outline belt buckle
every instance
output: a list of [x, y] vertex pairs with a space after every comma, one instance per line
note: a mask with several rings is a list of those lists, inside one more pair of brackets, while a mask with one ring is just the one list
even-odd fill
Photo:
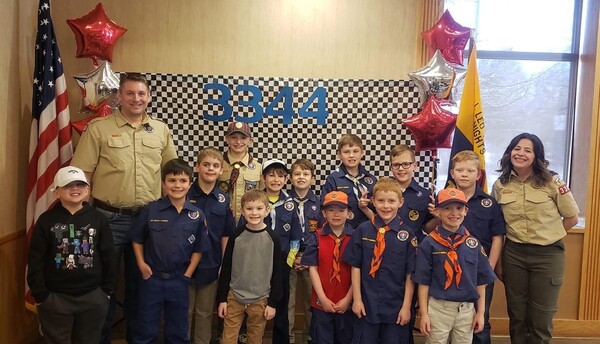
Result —
[[166, 273], [162, 272], [159, 272], [158, 274], [160, 278], [167, 280], [173, 277], [175, 275], [173, 274]]

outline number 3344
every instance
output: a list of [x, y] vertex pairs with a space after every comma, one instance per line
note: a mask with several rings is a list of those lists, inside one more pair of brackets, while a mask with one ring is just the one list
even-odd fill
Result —
[[[261, 90], [257, 87], [252, 85], [238, 85], [235, 89], [235, 93], [247, 94], [249, 97], [240, 98], [237, 105], [249, 107], [253, 110], [251, 116], [241, 116], [235, 115], [235, 120], [240, 122], [253, 123], [261, 121], [264, 115], [271, 116], [282, 116], [284, 125], [292, 124], [295, 113], [293, 106], [293, 100], [294, 92], [293, 87], [287, 86], [282, 87], [279, 92], [275, 97], [264, 109], [261, 105], [263, 98]], [[218, 105], [221, 109], [220, 113], [212, 113], [204, 112], [203, 115], [206, 120], [217, 121], [228, 121], [231, 117], [233, 113], [233, 107], [230, 103], [232, 99], [231, 91], [228, 85], [217, 83], [208, 83], [203, 86], [204, 92], [214, 90], [218, 93], [216, 98], [208, 98], [207, 103], [213, 105]], [[316, 118], [318, 125], [325, 125], [328, 114], [326, 106], [326, 89], [318, 86], [298, 111], [299, 117]], [[209, 92], [213, 94], [216, 92]]]

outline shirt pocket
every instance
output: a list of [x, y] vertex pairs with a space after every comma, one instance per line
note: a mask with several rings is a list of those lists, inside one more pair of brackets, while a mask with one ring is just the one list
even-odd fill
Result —
[[124, 171], [127, 166], [131, 165], [131, 159], [133, 152], [132, 148], [133, 142], [127, 137], [109, 137], [106, 143], [106, 149], [101, 151], [101, 156], [109, 161], [113, 167], [119, 170]]
[[497, 201], [501, 207], [506, 223], [514, 223], [520, 219], [523, 213], [523, 207], [518, 205], [517, 196], [514, 192], [509, 194], [500, 194]]
[[150, 167], [152, 171], [156, 173], [160, 170], [162, 159], [162, 148], [163, 146], [161, 142], [158, 138], [150, 137], [143, 137], [141, 141], [142, 143], [142, 150], [143, 158], [142, 163]]
[[529, 216], [537, 217], [541, 214], [552, 215], [556, 215], [557, 212], [555, 203], [546, 192], [539, 190], [534, 189], [525, 193], [525, 199], [529, 206], [525, 210]]

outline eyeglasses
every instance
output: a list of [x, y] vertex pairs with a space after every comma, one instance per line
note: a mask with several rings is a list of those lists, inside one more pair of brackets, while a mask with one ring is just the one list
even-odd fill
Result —
[[391, 166], [393, 170], [398, 170], [401, 166], [403, 169], [407, 169], [411, 167], [415, 162], [404, 162], [400, 163], [392, 163]]

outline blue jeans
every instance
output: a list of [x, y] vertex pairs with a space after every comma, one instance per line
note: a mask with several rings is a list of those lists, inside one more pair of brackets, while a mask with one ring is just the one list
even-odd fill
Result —
[[[141, 277], [132, 248], [130, 233], [136, 216], [126, 215], [111, 212], [97, 208], [107, 219], [111, 228], [115, 250], [115, 260], [117, 264], [117, 277], [113, 291], [117, 289], [117, 284], [120, 274], [120, 266], [122, 257], [124, 262], [124, 272], [125, 292], [123, 304], [123, 311], [126, 324], [126, 339], [128, 343], [132, 343], [133, 333], [133, 329], [136, 322], [138, 305], [138, 296]], [[111, 329], [115, 321], [115, 314], [116, 298], [112, 297], [109, 308], [103, 328], [100, 340], [100, 344], [111, 344], [110, 335]]]

